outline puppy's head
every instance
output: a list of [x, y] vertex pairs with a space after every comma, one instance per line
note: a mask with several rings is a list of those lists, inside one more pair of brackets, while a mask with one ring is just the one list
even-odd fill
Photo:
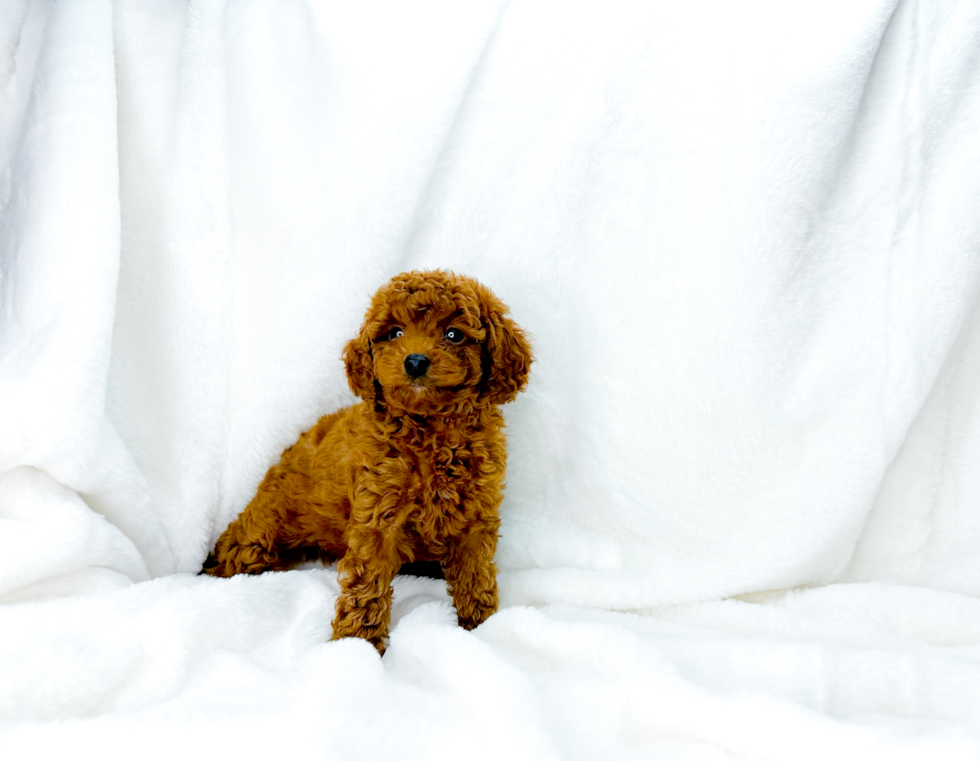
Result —
[[511, 401], [526, 385], [532, 353], [523, 331], [507, 315], [507, 309], [488, 288], [469, 278], [442, 271], [413, 271], [396, 276], [379, 290], [374, 297], [358, 335], [345, 346], [344, 356], [349, 382], [353, 392], [369, 403], [386, 406], [393, 411], [423, 415], [452, 413], [466, 403], [474, 406], [500, 404]]

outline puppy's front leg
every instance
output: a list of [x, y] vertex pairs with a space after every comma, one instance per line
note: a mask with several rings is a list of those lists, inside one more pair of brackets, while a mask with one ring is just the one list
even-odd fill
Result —
[[469, 533], [455, 541], [444, 564], [445, 575], [457, 613], [459, 626], [471, 630], [482, 623], [498, 609], [498, 593], [494, 557], [497, 540], [496, 524], [492, 522], [474, 527]]
[[354, 636], [369, 640], [382, 655], [386, 646], [392, 599], [392, 581], [400, 565], [395, 538], [390, 530], [361, 526], [350, 526], [347, 537], [348, 545], [346, 555], [337, 563], [341, 590], [336, 607], [332, 639]]

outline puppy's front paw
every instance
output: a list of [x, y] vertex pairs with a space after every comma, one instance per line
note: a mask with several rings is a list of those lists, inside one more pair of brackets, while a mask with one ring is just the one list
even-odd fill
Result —
[[352, 637], [363, 639], [373, 645], [381, 657], [386, 652], [387, 644], [386, 639], [376, 636], [366, 636], [366, 634], [357, 633], [345, 634], [339, 635], [335, 631], [331, 637], [331, 641]]
[[380, 632], [378, 627], [359, 627], [335, 621], [333, 626], [332, 641], [350, 637], [354, 637], [366, 640], [374, 646], [380, 655], [384, 655], [387, 645], [386, 638]]
[[458, 610], [458, 625], [463, 628], [469, 630], [473, 630], [488, 619], [497, 609], [497, 604], [486, 604], [474, 603], [470, 605], [464, 605], [461, 610]]
[[356, 637], [369, 641], [383, 656], [387, 643], [388, 607], [385, 600], [367, 599], [342, 594], [338, 599], [335, 618], [333, 622], [332, 641], [348, 637]]
[[450, 587], [456, 612], [459, 626], [468, 630], [472, 630], [488, 619], [498, 608], [498, 598], [496, 585], [494, 576], [489, 578], [491, 583], [482, 588], [467, 587], [458, 582]]

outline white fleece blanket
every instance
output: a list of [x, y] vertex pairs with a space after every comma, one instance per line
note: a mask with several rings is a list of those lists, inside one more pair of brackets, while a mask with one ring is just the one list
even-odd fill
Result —
[[[8, 0], [0, 5], [0, 758], [700, 759], [980, 759], [980, 6], [970, 0], [895, 0], [627, 2], [495, 1], [133, 0], [49, 3]], [[223, 580], [195, 576], [215, 538], [248, 501], [270, 463], [319, 416], [351, 402], [339, 356], [377, 286], [396, 272], [420, 267], [450, 268], [486, 281], [533, 337], [537, 357], [528, 391], [508, 407], [509, 470], [499, 553], [502, 610], [473, 633], [458, 628], [442, 581], [398, 577], [390, 648], [382, 660], [364, 641], [327, 642], [338, 584], [329, 567]]]

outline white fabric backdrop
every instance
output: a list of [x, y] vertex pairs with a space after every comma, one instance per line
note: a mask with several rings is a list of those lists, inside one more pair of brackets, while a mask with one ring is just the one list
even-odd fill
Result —
[[[980, 422], [980, 9], [966, 0], [852, 0], [822, 3], [450, 2], [8, 2], [0, 7], [0, 603], [0, 747], [10, 759], [98, 746], [102, 758], [303, 752], [326, 758], [819, 758], [884, 753], [891, 758], [974, 758], [980, 755]], [[417, 267], [447, 267], [486, 281], [533, 337], [537, 358], [529, 390], [507, 409], [511, 455], [499, 560], [503, 610], [474, 634], [458, 630], [440, 582], [399, 578], [391, 649], [381, 662], [363, 642], [326, 643], [337, 584], [328, 568], [225, 581], [194, 577], [215, 537], [247, 502], [268, 466], [318, 416], [351, 402], [339, 356], [376, 286], [396, 272]]]

